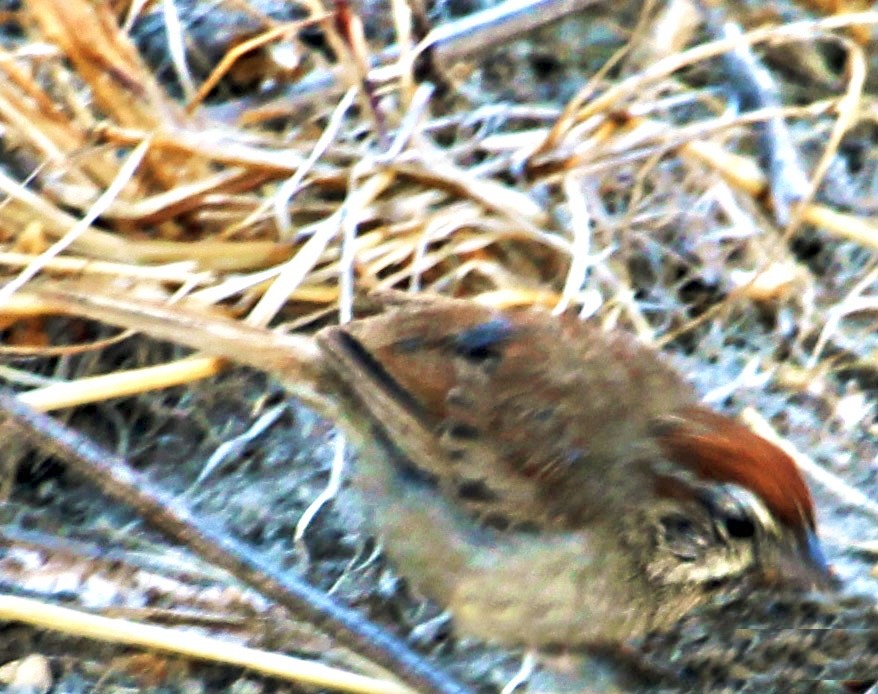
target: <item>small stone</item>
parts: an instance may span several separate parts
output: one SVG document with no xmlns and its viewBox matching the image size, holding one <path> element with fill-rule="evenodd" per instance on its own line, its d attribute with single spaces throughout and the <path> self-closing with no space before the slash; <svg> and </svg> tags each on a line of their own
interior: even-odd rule
<svg viewBox="0 0 878 694">
<path fill-rule="evenodd" d="M 8 662 L 0 667 L 0 683 L 7 685 L 5 691 L 11 694 L 46 694 L 52 686 L 53 682 L 49 661 L 45 656 L 38 654 L 31 654 L 21 659 Z"/>
</svg>

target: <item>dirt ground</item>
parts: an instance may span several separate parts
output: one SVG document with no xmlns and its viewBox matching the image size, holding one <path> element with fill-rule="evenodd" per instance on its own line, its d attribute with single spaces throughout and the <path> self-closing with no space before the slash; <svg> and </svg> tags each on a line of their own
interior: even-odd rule
<svg viewBox="0 0 878 694">
<path fill-rule="evenodd" d="M 765 209 L 752 200 L 735 207 L 724 196 L 718 177 L 684 163 L 668 149 L 620 163 L 596 163 L 585 186 L 592 201 L 600 200 L 593 243 L 595 287 L 622 305 L 623 288 L 664 350 L 715 408 L 732 413 L 755 407 L 791 444 L 870 500 L 878 500 L 878 332 L 874 321 L 877 247 L 806 224 L 782 244 L 789 276 L 768 299 L 738 295 L 742 277 L 767 260 L 782 231 Z M 58 415 L 73 428 L 123 457 L 196 513 L 211 518 L 272 563 L 296 573 L 410 642 L 416 650 L 477 692 L 499 692 L 517 674 L 523 654 L 461 639 L 437 606 L 420 599 L 394 572 L 341 496 L 318 511 L 299 545 L 294 540 L 298 520 L 329 481 L 334 429 L 294 401 L 267 374 L 238 367 L 199 383 L 65 410 Z M 171 544 L 129 509 L 112 505 L 58 462 L 9 443 L 3 464 L 16 475 L 7 500 L 0 507 L 0 580 L 4 591 L 204 633 L 220 634 L 255 647 L 302 654 L 349 666 L 357 660 L 223 572 Z M 587 682 L 590 691 L 858 691 L 855 681 L 878 677 L 878 523 L 857 498 L 812 481 L 828 558 L 845 586 L 845 599 L 759 595 L 712 606 L 669 633 L 633 643 L 631 659 L 592 657 L 571 667 L 569 654 L 551 654 L 555 669 L 579 668 L 579 677 L 565 678 L 546 666 L 533 677 L 530 691 L 574 690 Z M 555 115 L 625 45 L 638 21 L 637 7 L 598 7 L 477 56 L 436 105 L 442 116 L 460 119 L 435 141 L 452 149 L 463 137 L 499 133 L 503 107 L 526 105 L 534 109 L 516 123 L 519 131 L 546 124 L 536 107 Z M 52 692 L 297 692 L 314 690 L 236 668 L 152 654 L 11 622 L 0 625 L 0 665 L 38 653 L 49 659 Z M 875 224 L 878 213 L 878 122 L 876 118 L 875 39 L 861 46 L 867 68 L 861 121 L 844 136 L 817 197 L 820 202 Z M 4 364 L 36 378 L 66 379 L 166 362 L 187 352 L 135 335 L 99 351 L 50 358 L 4 357 Z M 837 43 L 826 40 L 790 56 L 771 44 L 760 54 L 781 84 L 783 103 L 792 106 L 835 97 L 843 91 L 844 61 Z M 199 81 L 217 63 L 213 42 L 223 47 L 220 28 L 250 21 L 223 3 L 181 4 L 181 16 L 205 62 L 192 68 Z M 532 290 L 563 285 L 564 265 L 547 252 L 507 245 L 493 261 Z M 163 39 L 161 9 L 152 7 L 130 30 L 139 49 L 170 94 L 181 95 Z M 790 119 L 790 127 L 808 171 L 821 156 L 832 123 L 816 118 Z M 19 51 L 39 38 L 15 2 L 0 2 L 4 48 Z M 728 89 L 716 60 L 683 69 L 673 79 L 722 100 Z M 44 327 L 50 343 L 106 338 L 116 332 L 91 322 L 60 318 Z M 386 5 L 361 7 L 369 42 L 379 48 L 395 41 Z M 526 183 L 512 164 L 495 175 L 505 184 L 547 204 L 559 194 L 558 182 Z M 252 82 L 223 82 L 207 103 L 217 110 L 253 92 Z M 475 2 L 437 2 L 427 13 L 433 22 L 450 21 L 476 9 Z M 0 170 L 20 178 L 25 167 L 17 142 L 0 141 Z M 746 129 L 725 139 L 726 148 L 758 158 L 756 137 Z M 495 289 L 489 276 L 433 287 L 463 294 Z M 777 3 L 765 11 L 786 22 L 813 16 L 805 8 Z M 609 83 L 644 69 L 633 54 L 603 76 Z M 288 18 L 301 17 L 287 5 L 263 3 L 259 10 Z M 10 246 L 20 241 L 10 221 L 0 218 L 3 241 Z M 731 2 L 742 17 L 756 23 L 760 8 Z M 567 218 L 557 210 L 546 226 L 563 228 Z M 616 322 L 637 329 L 621 309 Z M 316 107 L 310 104 L 293 117 L 308 118 Z M 264 430 L 248 436 L 255 422 L 266 422 Z M 315 32 L 313 51 L 327 50 Z M 690 43 L 709 40 L 701 28 Z M 221 457 L 224 443 L 238 445 Z M 695 101 L 681 110 L 705 108 Z"/>
</svg>

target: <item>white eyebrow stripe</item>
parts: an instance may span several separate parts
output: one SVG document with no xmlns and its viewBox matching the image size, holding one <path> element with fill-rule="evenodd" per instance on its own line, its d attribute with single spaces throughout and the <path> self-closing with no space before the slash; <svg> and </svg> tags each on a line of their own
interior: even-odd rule
<svg viewBox="0 0 878 694">
<path fill-rule="evenodd" d="M 736 484 L 730 484 L 728 487 L 730 494 L 746 508 L 750 511 L 763 528 L 775 535 L 780 535 L 780 529 L 775 517 L 759 496 L 748 489 Z"/>
</svg>

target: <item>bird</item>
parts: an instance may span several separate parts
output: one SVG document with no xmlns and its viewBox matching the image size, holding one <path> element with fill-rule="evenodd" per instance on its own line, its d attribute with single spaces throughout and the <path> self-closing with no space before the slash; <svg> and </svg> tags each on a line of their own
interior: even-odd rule
<svg viewBox="0 0 878 694">
<path fill-rule="evenodd" d="M 693 387 L 660 354 L 623 331 L 606 331 L 594 323 L 527 307 L 499 309 L 472 300 L 390 291 L 368 296 L 366 316 L 307 335 L 281 333 L 184 306 L 171 306 L 46 283 L 27 290 L 43 309 L 108 322 L 265 370 L 278 377 L 295 396 L 337 423 L 359 452 L 350 484 L 364 517 L 399 573 L 449 612 L 459 633 L 498 644 L 538 649 L 616 644 L 672 625 L 696 607 L 746 586 L 781 585 L 803 591 L 831 589 L 834 581 L 818 537 L 814 500 L 792 457 L 733 418 L 702 405 Z"/>
</svg>

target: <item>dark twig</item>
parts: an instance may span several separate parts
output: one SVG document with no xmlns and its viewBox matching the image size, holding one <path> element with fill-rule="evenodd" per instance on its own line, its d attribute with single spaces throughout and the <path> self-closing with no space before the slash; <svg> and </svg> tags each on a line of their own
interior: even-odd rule
<svg viewBox="0 0 878 694">
<path fill-rule="evenodd" d="M 105 495 L 130 507 L 147 522 L 208 561 L 221 567 L 349 648 L 388 669 L 418 691 L 436 694 L 465 694 L 466 690 L 396 638 L 350 609 L 338 603 L 294 575 L 280 572 L 240 542 L 217 529 L 220 525 L 216 519 L 200 519 L 193 516 L 186 507 L 153 485 L 147 478 L 131 468 L 124 459 L 107 451 L 54 419 L 25 406 L 12 392 L 0 390 L 0 407 L 7 421 L 38 449 L 63 461 L 73 471 L 93 484 Z"/>
<path fill-rule="evenodd" d="M 443 25 L 431 31 L 424 40 L 422 48 L 431 48 L 437 61 L 444 64 L 490 50 L 593 5 L 599 0 L 508 0 L 496 6 Z"/>
<path fill-rule="evenodd" d="M 430 63 L 444 69 L 455 61 L 496 48 L 527 33 L 597 4 L 600 0 L 508 0 L 497 6 L 442 25 L 430 31 L 417 48 L 420 53 L 430 53 Z M 325 100 L 340 92 L 345 83 L 339 78 L 344 67 L 337 66 L 329 71 L 316 71 L 285 89 L 284 93 L 265 106 L 268 112 L 275 114 L 282 108 L 295 109 L 319 100 Z M 373 87 L 390 78 L 399 77 L 398 72 L 386 70 L 400 55 L 400 47 L 393 44 L 373 57 L 367 79 Z M 234 112 L 249 109 L 246 119 L 257 119 L 259 107 L 247 102 L 230 102 L 208 109 L 218 119 L 228 118 Z"/>
<path fill-rule="evenodd" d="M 756 124 L 761 158 L 765 160 L 769 176 L 769 188 L 772 205 L 777 223 L 785 227 L 789 220 L 792 207 L 802 201 L 808 193 L 809 183 L 786 123 L 779 114 Z M 722 58 L 732 88 L 740 101 L 741 110 L 746 111 L 771 108 L 782 109 L 778 90 L 770 73 L 758 61 L 749 44 L 742 43 L 737 48 L 724 54 Z M 708 22 L 716 39 L 733 38 L 742 34 L 740 28 L 729 22 L 721 23 L 715 20 Z"/>
</svg>

